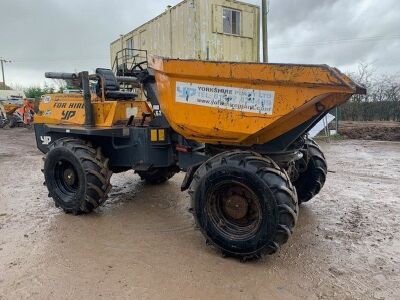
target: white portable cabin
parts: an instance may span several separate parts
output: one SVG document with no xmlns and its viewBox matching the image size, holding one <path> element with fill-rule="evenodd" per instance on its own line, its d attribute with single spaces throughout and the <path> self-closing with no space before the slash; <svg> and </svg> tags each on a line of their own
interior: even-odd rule
<svg viewBox="0 0 400 300">
<path fill-rule="evenodd" d="M 258 62 L 260 54 L 259 30 L 260 10 L 258 6 L 232 0 L 185 0 L 172 7 L 168 7 L 166 11 L 153 19 L 119 38 L 111 43 L 111 65 L 113 65 L 117 52 L 125 48 L 148 50 L 148 55 L 156 55 L 170 58 L 246 62 Z M 133 54 L 132 52 L 128 52 L 128 56 Z"/>
</svg>

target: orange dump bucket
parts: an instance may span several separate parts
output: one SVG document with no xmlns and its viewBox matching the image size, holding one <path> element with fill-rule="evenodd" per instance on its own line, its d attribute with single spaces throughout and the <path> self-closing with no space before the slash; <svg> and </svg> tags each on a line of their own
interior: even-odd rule
<svg viewBox="0 0 400 300">
<path fill-rule="evenodd" d="M 354 94 L 366 92 L 338 70 L 325 65 L 264 64 L 252 63 L 236 63 L 167 59 L 154 57 L 150 59 L 149 65 L 155 74 L 161 109 L 173 129 L 186 138 L 206 143 L 236 145 L 246 145 L 263 144 L 285 133 L 311 119 L 345 102 Z"/>
</svg>

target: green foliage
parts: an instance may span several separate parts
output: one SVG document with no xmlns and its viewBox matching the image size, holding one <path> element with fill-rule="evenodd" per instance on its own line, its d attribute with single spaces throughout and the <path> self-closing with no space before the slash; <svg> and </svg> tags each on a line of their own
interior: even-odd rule
<svg viewBox="0 0 400 300">
<path fill-rule="evenodd" d="M 357 121 L 400 121 L 400 101 L 385 101 L 363 102 L 356 102 L 350 101 L 340 107 L 341 117 L 342 120 Z"/>
<path fill-rule="evenodd" d="M 31 98 L 40 99 L 41 97 L 42 96 L 46 94 L 53 94 L 55 91 L 54 87 L 50 87 L 46 86 L 42 88 L 42 87 L 37 86 L 33 86 L 26 89 L 24 91 L 27 98 Z"/>
</svg>

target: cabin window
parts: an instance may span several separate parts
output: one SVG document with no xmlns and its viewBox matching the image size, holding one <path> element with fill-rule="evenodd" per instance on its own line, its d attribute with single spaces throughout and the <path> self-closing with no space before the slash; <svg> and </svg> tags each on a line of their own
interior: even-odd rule
<svg viewBox="0 0 400 300">
<path fill-rule="evenodd" d="M 127 51 L 126 56 L 127 54 L 128 58 L 132 58 L 133 56 L 133 51 L 134 45 L 133 38 L 128 38 L 130 39 L 126 40 L 126 45 Z"/>
<path fill-rule="evenodd" d="M 240 35 L 241 33 L 241 12 L 237 10 L 227 8 L 223 8 L 223 32 L 226 34 Z"/>
</svg>

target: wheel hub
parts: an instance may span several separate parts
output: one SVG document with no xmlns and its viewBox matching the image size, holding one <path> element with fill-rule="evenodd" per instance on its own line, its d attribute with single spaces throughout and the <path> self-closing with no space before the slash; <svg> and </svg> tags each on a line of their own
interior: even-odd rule
<svg viewBox="0 0 400 300">
<path fill-rule="evenodd" d="M 251 187 L 243 183 L 233 180 L 225 180 L 214 186 L 210 192 L 207 200 L 206 201 L 206 210 L 211 222 L 220 233 L 223 234 L 231 239 L 240 240 L 246 239 L 256 232 L 260 226 L 262 218 L 261 215 L 262 211 L 259 199 L 251 188 Z"/>
<path fill-rule="evenodd" d="M 72 186 L 74 185 L 76 176 L 74 170 L 69 168 L 67 169 L 65 169 L 63 175 L 64 180 L 67 185 Z"/>
<path fill-rule="evenodd" d="M 223 204 L 223 210 L 226 215 L 235 220 L 239 220 L 243 218 L 247 215 L 249 206 L 246 198 L 243 197 L 235 194 L 228 197 L 224 199 Z"/>
</svg>

